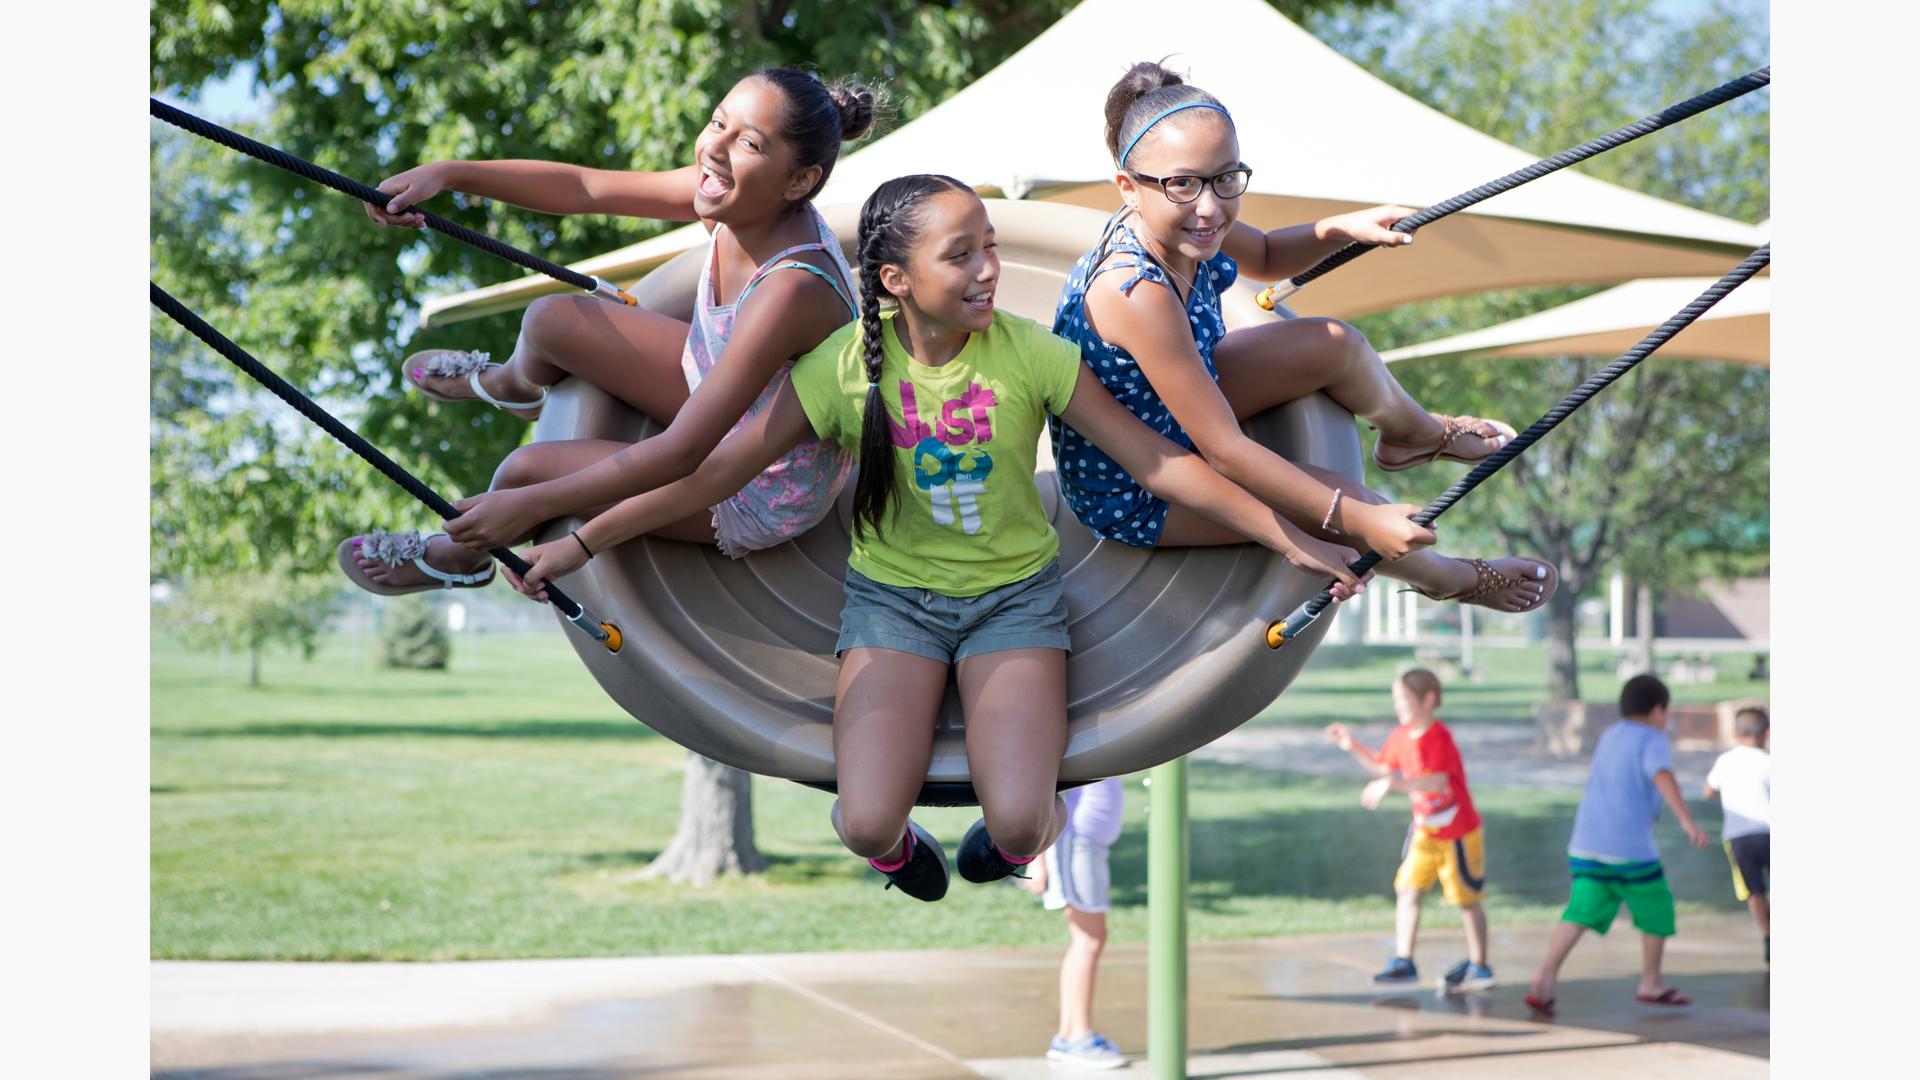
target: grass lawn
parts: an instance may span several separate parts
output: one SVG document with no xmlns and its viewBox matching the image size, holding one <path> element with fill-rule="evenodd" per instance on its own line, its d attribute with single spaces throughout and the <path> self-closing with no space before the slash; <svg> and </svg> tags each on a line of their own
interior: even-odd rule
<svg viewBox="0 0 1920 1080">
<path fill-rule="evenodd" d="M 1307 669 L 1287 693 L 1249 723 L 1321 725 L 1332 722 L 1392 722 L 1389 684 L 1400 668 L 1415 662 L 1413 647 L 1326 646 L 1316 651 Z M 1545 697 L 1546 665 L 1544 644 L 1521 648 L 1481 649 L 1476 652 L 1477 680 L 1452 680 L 1446 684 L 1444 713 L 1448 722 L 1532 723 L 1531 707 Z M 1677 703 L 1708 703 L 1767 695 L 1768 683 L 1748 680 L 1745 669 L 1752 655 L 1735 652 L 1722 659 L 1715 682 L 1671 686 Z M 1624 680 L 1614 672 L 1615 654 L 1589 648 L 1578 653 L 1581 697 L 1588 701 L 1614 701 Z"/>
<path fill-rule="evenodd" d="M 957 882 L 945 902 L 925 906 L 881 890 L 878 878 L 840 847 L 826 820 L 830 796 L 786 782 L 755 781 L 756 835 L 772 871 L 701 890 L 621 880 L 664 847 L 676 823 L 682 750 L 630 719 L 600 693 L 556 630 L 527 637 L 460 638 L 450 673 L 387 672 L 334 637 L 312 662 L 270 655 L 261 689 L 247 689 L 244 669 L 155 640 L 152 673 L 151 955 L 163 959 L 430 959 L 997 946 L 1062 942 L 1062 921 L 1014 888 Z M 1405 826 L 1404 808 L 1368 814 L 1356 806 L 1357 783 L 1201 763 L 1191 777 L 1193 872 L 1191 932 L 1197 940 L 1391 927 L 1389 884 Z M 1490 913 L 1495 923 L 1553 919 L 1566 893 L 1562 848 L 1577 792 L 1475 791 L 1489 830 Z M 1315 668 L 1265 722 L 1306 722 L 1366 716 L 1394 662 L 1389 658 Z M 1140 941 L 1146 934 L 1144 791 L 1129 778 L 1128 829 L 1114 852 L 1115 936 Z M 1695 905 L 1732 905 L 1721 852 L 1691 852 L 1669 826 L 1661 837 L 1677 895 Z M 926 810 L 919 819 L 952 848 L 976 811 Z M 1436 899 L 1430 922 L 1458 926 Z M 1717 825 L 1717 808 L 1700 809 L 1703 825 Z"/>
</svg>

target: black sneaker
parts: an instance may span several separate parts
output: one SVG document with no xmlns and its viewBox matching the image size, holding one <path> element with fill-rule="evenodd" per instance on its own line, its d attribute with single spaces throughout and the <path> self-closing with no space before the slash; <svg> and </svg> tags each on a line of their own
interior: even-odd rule
<svg viewBox="0 0 1920 1080">
<path fill-rule="evenodd" d="M 943 850 L 936 840 L 916 823 L 909 820 L 908 827 L 912 839 L 911 852 L 906 863 L 894 871 L 880 871 L 888 879 L 885 888 L 897 887 L 904 893 L 916 899 L 927 902 L 939 901 L 947 894 L 949 880 L 946 858 Z"/>
<path fill-rule="evenodd" d="M 1385 968 L 1371 977 L 1371 984 L 1377 987 L 1390 988 L 1416 986 L 1419 982 L 1417 969 L 1409 958 L 1394 956 Z"/>
<path fill-rule="evenodd" d="M 975 883 L 987 883 L 1010 876 L 1026 877 L 1020 870 L 1022 865 L 1009 862 L 1002 854 L 989 836 L 984 819 L 974 822 L 965 835 L 956 855 L 956 866 L 962 878 Z"/>
</svg>

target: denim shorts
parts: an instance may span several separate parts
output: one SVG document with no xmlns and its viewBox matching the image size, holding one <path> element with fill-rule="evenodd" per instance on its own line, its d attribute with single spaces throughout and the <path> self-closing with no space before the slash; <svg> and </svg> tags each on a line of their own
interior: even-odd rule
<svg viewBox="0 0 1920 1080">
<path fill-rule="evenodd" d="M 877 582 L 849 568 L 846 574 L 842 628 L 835 647 L 836 656 L 854 648 L 879 648 L 914 654 L 950 664 L 984 653 L 1028 648 L 1070 649 L 1062 576 L 1057 559 L 1030 577 L 976 596 L 953 597 L 923 589 L 900 587 Z"/>
</svg>

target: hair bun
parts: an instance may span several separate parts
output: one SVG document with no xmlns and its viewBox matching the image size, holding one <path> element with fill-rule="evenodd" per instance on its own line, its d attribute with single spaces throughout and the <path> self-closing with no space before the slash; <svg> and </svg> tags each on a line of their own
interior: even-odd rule
<svg viewBox="0 0 1920 1080">
<path fill-rule="evenodd" d="M 842 141 L 852 141 L 861 138 L 872 128 L 878 99 L 874 91 L 864 85 L 844 81 L 828 86 L 828 92 L 840 112 Z"/>
<path fill-rule="evenodd" d="M 1107 142 L 1111 152 L 1118 154 L 1120 132 L 1128 112 L 1140 98 L 1155 90 L 1185 84 L 1182 76 L 1156 62 L 1142 61 L 1132 65 L 1110 90 L 1104 107 Z"/>
</svg>

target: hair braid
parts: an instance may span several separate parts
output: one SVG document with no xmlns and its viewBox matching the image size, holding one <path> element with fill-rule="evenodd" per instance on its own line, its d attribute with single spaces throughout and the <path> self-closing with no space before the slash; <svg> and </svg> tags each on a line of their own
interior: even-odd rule
<svg viewBox="0 0 1920 1080">
<path fill-rule="evenodd" d="M 875 190 L 863 206 L 859 226 L 858 247 L 861 300 L 862 357 L 868 385 L 864 403 L 859 451 L 859 472 L 854 492 L 853 527 L 856 536 L 881 528 L 888 513 L 896 469 L 890 423 L 880 385 L 884 364 L 884 323 L 880 316 L 881 270 L 886 265 L 906 266 L 920 230 L 914 204 L 928 195 L 949 190 L 972 190 L 952 177 L 920 173 L 888 181 Z"/>
</svg>

